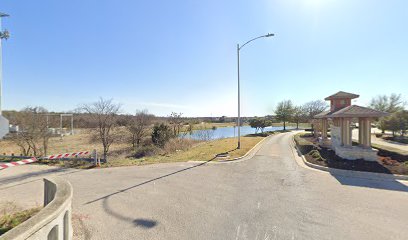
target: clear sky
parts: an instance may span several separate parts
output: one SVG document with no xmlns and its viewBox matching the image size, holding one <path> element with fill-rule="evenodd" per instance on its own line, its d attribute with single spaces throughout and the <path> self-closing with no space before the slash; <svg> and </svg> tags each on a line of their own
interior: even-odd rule
<svg viewBox="0 0 408 240">
<path fill-rule="evenodd" d="M 11 38 L 3 43 L 4 83 L 3 90 L 4 109 L 20 109 L 28 105 L 40 105 L 55 111 L 72 110 L 80 104 L 95 101 L 100 97 L 111 98 L 123 105 L 123 111 L 133 113 L 137 109 L 146 109 L 155 114 L 165 116 L 173 111 L 182 112 L 186 116 L 236 116 L 237 91 L 236 44 L 269 32 L 277 34 L 274 38 L 259 39 L 241 50 L 242 115 L 247 116 L 271 114 L 276 103 L 289 98 L 296 104 L 323 98 L 340 90 L 361 94 L 356 104 L 366 105 L 373 96 L 384 93 L 401 93 L 406 100 L 408 93 L 408 0 L 386 0 L 227 0 L 186 1 L 148 0 L 79 0 L 61 1 L 49 0 L 31 1 L 1 0 L 0 11 L 12 16 L 3 20 L 3 28 L 10 30 Z"/>
</svg>

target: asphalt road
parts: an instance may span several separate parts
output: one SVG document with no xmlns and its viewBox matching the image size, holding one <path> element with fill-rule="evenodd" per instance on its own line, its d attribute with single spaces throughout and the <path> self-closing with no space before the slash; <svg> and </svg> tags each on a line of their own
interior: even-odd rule
<svg viewBox="0 0 408 240">
<path fill-rule="evenodd" d="M 252 158 L 239 162 L 220 164 L 177 163 L 152 165 L 141 167 L 129 167 L 78 171 L 47 168 L 35 170 L 40 173 L 32 176 L 33 170 L 23 170 L 31 166 L 16 167 L 14 171 L 4 170 L 0 173 L 0 202 L 10 198 L 22 205 L 42 203 L 42 183 L 40 178 L 49 174 L 58 174 L 70 181 L 74 188 L 73 212 L 76 239 L 231 239 L 235 240 L 246 239 L 402 239 L 408 239 L 408 184 L 395 181 L 372 180 L 339 176 L 298 166 L 291 145 L 291 133 L 284 133 L 269 138 Z"/>
</svg>

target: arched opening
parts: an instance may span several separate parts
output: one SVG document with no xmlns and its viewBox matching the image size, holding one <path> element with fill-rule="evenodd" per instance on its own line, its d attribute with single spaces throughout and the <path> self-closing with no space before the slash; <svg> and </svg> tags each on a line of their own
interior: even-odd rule
<svg viewBox="0 0 408 240">
<path fill-rule="evenodd" d="M 69 222 L 70 218 L 69 215 L 69 211 L 66 211 L 64 215 L 63 224 L 63 238 L 64 240 L 68 240 L 69 238 L 70 230 L 70 226 Z"/>
<path fill-rule="evenodd" d="M 48 235 L 47 239 L 50 240 L 58 240 L 58 225 L 55 225 L 51 230 Z"/>
</svg>

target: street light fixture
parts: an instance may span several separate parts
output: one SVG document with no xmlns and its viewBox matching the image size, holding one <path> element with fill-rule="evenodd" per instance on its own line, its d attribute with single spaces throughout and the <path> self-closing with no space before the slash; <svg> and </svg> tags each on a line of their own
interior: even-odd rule
<svg viewBox="0 0 408 240">
<path fill-rule="evenodd" d="M 272 37 L 275 34 L 269 33 L 268 34 L 257 37 L 250 40 L 245 43 L 241 46 L 238 43 L 237 46 L 237 50 L 238 76 L 238 117 L 237 121 L 238 129 L 238 144 L 237 149 L 241 149 L 240 134 L 241 121 L 240 116 L 240 50 L 246 45 L 251 42 L 260 38 Z"/>
</svg>

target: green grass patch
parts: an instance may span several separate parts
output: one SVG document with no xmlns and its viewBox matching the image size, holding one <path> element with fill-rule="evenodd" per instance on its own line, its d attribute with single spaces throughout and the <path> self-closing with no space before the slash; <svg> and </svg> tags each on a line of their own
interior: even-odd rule
<svg viewBox="0 0 408 240">
<path fill-rule="evenodd" d="M 42 209 L 39 207 L 35 208 L 34 208 L 10 214 L 7 213 L 2 215 L 0 218 L 0 235 L 1 235 L 13 228 L 17 226 L 31 217 L 40 211 Z"/>
</svg>

